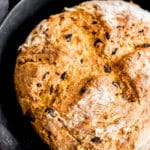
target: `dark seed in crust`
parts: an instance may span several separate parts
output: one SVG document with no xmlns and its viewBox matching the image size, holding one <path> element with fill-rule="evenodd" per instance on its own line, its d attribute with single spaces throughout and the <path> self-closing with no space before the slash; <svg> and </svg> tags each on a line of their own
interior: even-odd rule
<svg viewBox="0 0 150 150">
<path fill-rule="evenodd" d="M 107 31 L 105 34 L 106 39 L 110 40 L 108 39 L 110 39 L 110 35 Z"/>
<path fill-rule="evenodd" d="M 67 73 L 65 72 L 61 74 L 61 79 L 64 80 L 67 78 Z"/>
<path fill-rule="evenodd" d="M 67 34 L 65 37 L 68 43 L 69 42 L 70 42 L 72 38 L 72 34 Z"/>
<path fill-rule="evenodd" d="M 96 137 L 94 137 L 90 140 L 95 143 L 100 143 L 101 141 L 100 137 L 94 136 Z"/>
<path fill-rule="evenodd" d="M 54 93 L 55 90 L 54 89 L 52 85 L 50 88 L 50 94 Z"/>
<path fill-rule="evenodd" d="M 99 39 L 96 39 L 94 43 L 94 47 L 95 47 L 99 46 L 97 45 L 103 42 Z"/>
<path fill-rule="evenodd" d="M 119 83 L 115 81 L 113 81 L 112 84 L 114 86 L 117 88 L 119 87 Z"/>
<path fill-rule="evenodd" d="M 144 43 L 142 47 L 145 48 L 150 47 L 150 44 L 149 43 L 145 43 L 145 45 Z"/>
<path fill-rule="evenodd" d="M 105 65 L 104 66 L 104 72 L 109 73 L 111 72 L 111 67 L 107 64 Z"/>
<path fill-rule="evenodd" d="M 114 49 L 113 49 L 111 54 L 114 55 L 115 55 L 118 49 L 116 48 Z"/>
<path fill-rule="evenodd" d="M 80 91 L 80 95 L 81 94 L 85 93 L 87 89 L 85 88 L 87 87 L 83 86 Z"/>
<path fill-rule="evenodd" d="M 49 114 L 53 117 L 56 117 L 56 114 L 55 114 L 53 109 L 52 108 L 48 108 L 44 111 Z"/>
</svg>

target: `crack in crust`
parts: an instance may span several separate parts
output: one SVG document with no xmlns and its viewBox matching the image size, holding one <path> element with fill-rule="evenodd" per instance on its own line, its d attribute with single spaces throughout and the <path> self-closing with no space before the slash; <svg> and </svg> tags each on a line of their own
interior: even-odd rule
<svg viewBox="0 0 150 150">
<path fill-rule="evenodd" d="M 30 113 L 33 118 L 32 123 L 35 129 L 41 137 L 47 144 L 54 149 L 65 150 L 102 150 L 142 150 L 143 146 L 145 150 L 150 149 L 150 137 L 148 134 L 150 131 L 150 113 L 149 109 L 150 105 L 150 44 L 150 19 L 150 14 L 135 5 L 120 1 L 89 1 L 68 9 L 64 12 L 59 14 L 50 16 L 49 18 L 43 21 L 31 32 L 26 41 L 19 49 L 19 53 L 17 58 L 14 79 L 18 100 L 23 110 L 24 114 Z"/>
</svg>

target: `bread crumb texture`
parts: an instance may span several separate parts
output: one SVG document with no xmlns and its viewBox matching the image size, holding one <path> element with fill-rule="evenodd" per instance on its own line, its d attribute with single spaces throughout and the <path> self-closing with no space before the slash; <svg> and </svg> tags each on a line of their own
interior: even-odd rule
<svg viewBox="0 0 150 150">
<path fill-rule="evenodd" d="M 24 114 L 32 116 L 32 123 L 35 129 L 44 141 L 54 150 L 150 150 L 150 13 L 142 9 L 138 6 L 134 4 L 121 1 L 88 1 L 71 8 L 66 8 L 65 12 L 51 16 L 47 19 L 43 20 L 40 24 L 36 26 L 26 40 L 24 44 L 20 46 L 15 69 L 14 78 L 16 91 L 18 99 Z"/>
</svg>

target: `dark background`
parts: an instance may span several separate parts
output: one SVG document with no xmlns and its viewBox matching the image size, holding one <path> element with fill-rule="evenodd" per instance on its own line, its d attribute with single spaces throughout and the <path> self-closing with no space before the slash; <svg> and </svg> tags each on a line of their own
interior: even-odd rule
<svg viewBox="0 0 150 150">
<path fill-rule="evenodd" d="M 21 0 L 9 0 L 9 10 L 10 10 Z"/>
<path fill-rule="evenodd" d="M 139 4 L 141 6 L 146 9 L 150 9 L 149 0 L 125 0 L 128 1 L 132 1 Z M 17 2 L 21 1 L 19 0 L 9 0 L 9 4 L 10 2 L 9 6 L 9 10 L 11 10 L 16 3 L 17 5 Z M 72 1 L 74 0 L 69 0 Z"/>
</svg>

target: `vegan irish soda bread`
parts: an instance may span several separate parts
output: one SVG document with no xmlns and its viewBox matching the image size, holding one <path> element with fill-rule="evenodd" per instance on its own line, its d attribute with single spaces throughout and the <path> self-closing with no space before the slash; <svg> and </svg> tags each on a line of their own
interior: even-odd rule
<svg viewBox="0 0 150 150">
<path fill-rule="evenodd" d="M 54 150 L 150 150 L 150 13 L 143 10 L 134 4 L 121 1 L 88 1 L 68 9 L 62 13 L 50 16 L 49 18 L 42 21 L 31 33 L 25 42 L 20 48 L 20 52 L 17 58 L 14 77 L 17 96 L 20 104 L 25 115 L 29 115 L 33 118 L 32 122 L 33 126 L 42 139 Z"/>
</svg>

